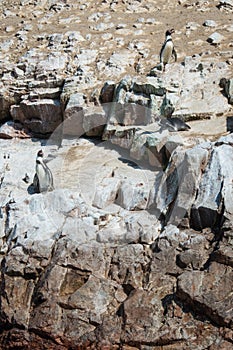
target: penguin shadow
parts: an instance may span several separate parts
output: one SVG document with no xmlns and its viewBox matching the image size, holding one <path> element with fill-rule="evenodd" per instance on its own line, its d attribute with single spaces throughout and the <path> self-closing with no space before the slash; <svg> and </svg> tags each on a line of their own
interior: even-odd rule
<svg viewBox="0 0 233 350">
<path fill-rule="evenodd" d="M 38 185 L 36 178 L 37 177 L 36 172 L 33 177 L 33 181 L 28 185 L 27 189 L 27 193 L 30 195 L 37 194 L 35 193 L 40 193 Z M 27 174 L 25 174 L 25 178 L 22 180 L 25 181 L 27 183 L 29 183 L 30 177 L 29 179 L 29 175 L 27 178 Z M 35 183 L 37 183 L 37 186 L 35 186 Z"/>
<path fill-rule="evenodd" d="M 29 195 L 33 195 L 34 194 L 39 193 L 39 192 L 34 186 L 32 182 L 27 188 L 27 192 Z"/>
</svg>

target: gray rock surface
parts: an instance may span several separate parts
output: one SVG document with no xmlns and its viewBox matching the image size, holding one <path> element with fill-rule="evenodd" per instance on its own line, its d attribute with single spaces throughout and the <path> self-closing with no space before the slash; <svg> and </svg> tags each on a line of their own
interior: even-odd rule
<svg viewBox="0 0 233 350">
<path fill-rule="evenodd" d="M 6 343 L 5 336 L 14 344 L 15 332 L 23 327 L 26 331 L 17 333 L 19 341 L 22 345 L 26 336 L 31 338 L 24 344 L 35 344 L 37 335 L 42 337 L 51 348 L 55 344 L 63 347 L 81 344 L 88 349 L 88 343 L 98 345 L 105 340 L 109 346 L 133 343 L 136 349 L 146 342 L 150 348 L 160 341 L 167 343 L 173 342 L 197 345 L 190 337 L 196 335 L 198 340 L 210 346 L 217 340 L 221 343 L 228 344 L 232 325 L 230 311 L 232 307 L 230 298 L 232 265 L 231 246 L 232 224 L 231 188 L 229 184 L 232 139 L 231 134 L 213 142 L 204 143 L 189 150 L 172 150 L 170 163 L 167 170 L 156 172 L 132 167 L 129 158 L 127 163 L 122 163 L 118 148 L 113 149 L 80 139 L 77 143 L 69 140 L 59 149 L 51 145 L 45 147 L 50 168 L 54 175 L 55 191 L 44 194 L 30 194 L 30 183 L 22 181 L 26 171 L 31 180 L 34 169 L 28 160 L 28 146 L 36 152 L 39 145 L 25 140 L 17 143 L 17 149 L 22 149 L 22 156 L 26 165 L 22 170 L 20 158 L 12 145 L 4 141 L 1 168 L 1 190 L 6 191 L 1 196 L 1 226 L 2 286 L 4 292 L 1 296 L 1 321 L 3 325 L 9 324 L 13 318 L 17 327 L 2 334 L 2 343 Z M 203 210 L 210 211 L 212 217 L 219 214 L 219 208 L 214 201 L 218 195 L 224 202 L 220 215 L 225 217 L 224 239 L 218 241 L 218 235 L 212 231 Z M 199 211 L 202 224 L 202 233 L 189 228 L 193 223 L 193 204 Z M 199 333 L 206 321 L 191 316 L 193 309 L 198 315 L 214 322 L 205 334 Z M 216 191 L 209 191 L 206 178 L 212 176 Z M 192 331 L 185 325 L 188 318 Z M 161 218 L 161 212 L 167 220 L 167 225 Z M 181 304 L 191 313 L 184 313 Z M 218 331 L 218 327 L 224 328 L 224 333 Z M 225 183 L 220 185 L 222 175 Z M 198 204 L 202 197 L 201 208 Z"/>
<path fill-rule="evenodd" d="M 232 1 L 127 1 L 58 1 L 4 1 L 0 5 L 1 30 L 0 47 L 0 247 L 0 349 L 5 350 L 15 349 L 32 350 L 99 350 L 207 350 L 232 349 L 233 330 L 232 317 L 233 220 L 232 193 L 232 35 Z M 35 193 L 32 183 L 35 172 L 36 154 L 41 148 L 53 175 L 55 189 L 48 193 Z M 179 60 L 167 66 L 166 73 L 159 70 L 159 54 L 169 18 L 169 27 L 176 29 L 173 37 Z M 170 127 L 178 118 L 191 128 L 179 132 Z M 221 35 L 221 41 L 213 45 L 206 41 L 213 29 Z"/>
</svg>

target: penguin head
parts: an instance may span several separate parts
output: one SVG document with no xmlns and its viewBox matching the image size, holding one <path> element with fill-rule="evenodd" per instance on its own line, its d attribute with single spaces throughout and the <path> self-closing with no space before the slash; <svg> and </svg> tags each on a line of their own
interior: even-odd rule
<svg viewBox="0 0 233 350">
<path fill-rule="evenodd" d="M 43 151 L 41 150 L 39 150 L 37 154 L 37 157 L 43 157 Z"/>
<path fill-rule="evenodd" d="M 175 30 L 173 28 L 169 30 L 167 30 L 165 35 L 167 36 L 165 37 L 170 36 L 174 33 L 175 33 Z"/>
</svg>

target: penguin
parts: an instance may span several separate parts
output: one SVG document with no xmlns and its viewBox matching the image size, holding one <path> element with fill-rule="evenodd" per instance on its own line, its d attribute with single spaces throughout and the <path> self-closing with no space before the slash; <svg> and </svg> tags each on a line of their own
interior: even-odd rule
<svg viewBox="0 0 233 350">
<path fill-rule="evenodd" d="M 191 129 L 192 128 L 181 119 L 177 117 L 172 117 L 174 118 L 169 118 L 167 119 L 168 123 L 168 128 L 169 126 L 170 131 L 187 131 Z M 171 125 L 171 129 L 170 127 Z"/>
<path fill-rule="evenodd" d="M 186 131 L 191 129 L 192 128 L 181 119 L 177 117 L 172 117 L 174 118 L 165 118 L 160 120 L 159 125 L 161 125 L 162 129 L 167 129 L 171 132 L 182 131 Z"/>
<path fill-rule="evenodd" d="M 165 67 L 167 63 L 169 63 L 170 60 L 173 55 L 176 62 L 177 60 L 177 54 L 174 48 L 174 46 L 171 35 L 175 32 L 174 29 L 171 29 L 166 31 L 165 36 L 166 37 L 160 52 L 160 63 L 162 66 L 163 71 L 165 71 Z"/>
<path fill-rule="evenodd" d="M 52 191 L 54 189 L 53 182 L 53 177 L 51 171 L 45 163 L 43 157 L 43 151 L 41 150 L 37 152 L 36 165 L 36 173 L 33 180 L 33 185 L 36 191 L 37 192 L 41 193 L 42 192 Z"/>
</svg>

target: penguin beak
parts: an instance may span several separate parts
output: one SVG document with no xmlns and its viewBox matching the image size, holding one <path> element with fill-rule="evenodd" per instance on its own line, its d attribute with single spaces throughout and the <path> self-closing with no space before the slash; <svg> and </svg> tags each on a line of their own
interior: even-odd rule
<svg viewBox="0 0 233 350">
<path fill-rule="evenodd" d="M 170 28 L 170 33 L 173 34 L 175 33 L 175 31 L 173 27 L 171 30 Z"/>
</svg>

